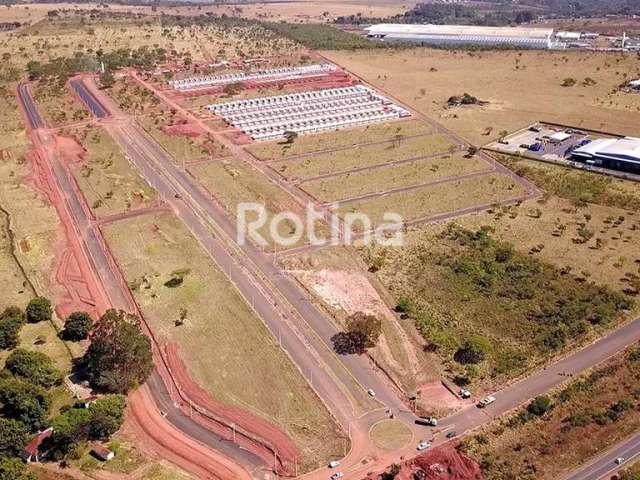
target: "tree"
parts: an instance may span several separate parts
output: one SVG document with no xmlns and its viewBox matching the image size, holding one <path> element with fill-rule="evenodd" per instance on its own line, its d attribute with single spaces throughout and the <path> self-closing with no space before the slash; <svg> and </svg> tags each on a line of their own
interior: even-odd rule
<svg viewBox="0 0 640 480">
<path fill-rule="evenodd" d="M 491 349 L 490 343 L 486 338 L 476 335 L 467 339 L 459 348 L 454 355 L 454 359 L 459 363 L 464 364 L 476 364 L 482 362 Z"/>
<path fill-rule="evenodd" d="M 31 80 L 35 80 L 39 78 L 42 74 L 43 70 L 41 63 L 37 61 L 29 61 L 26 66 L 27 71 L 28 75 Z"/>
<path fill-rule="evenodd" d="M 298 133 L 293 131 L 285 131 L 283 135 L 285 138 L 285 143 L 289 145 L 293 144 L 294 142 L 298 137 Z"/>
<path fill-rule="evenodd" d="M 52 317 L 52 309 L 50 301 L 44 297 L 36 297 L 31 300 L 27 306 L 26 311 L 26 318 L 27 322 L 32 323 L 37 323 L 41 321 L 50 321 Z"/>
<path fill-rule="evenodd" d="M 35 474 L 28 471 L 25 463 L 20 458 L 8 458 L 0 461 L 0 480 L 38 480 Z"/>
<path fill-rule="evenodd" d="M 63 339 L 73 341 L 79 341 L 87 338 L 92 328 L 93 323 L 91 318 L 87 312 L 73 312 L 67 317 L 62 334 Z"/>
<path fill-rule="evenodd" d="M 30 437 L 28 428 L 21 422 L 11 419 L 0 418 L 0 459 L 18 456 L 28 442 Z"/>
<path fill-rule="evenodd" d="M 46 442 L 44 448 L 47 452 L 47 456 L 56 460 L 60 460 L 70 453 L 78 442 L 86 440 L 88 436 L 91 413 L 87 409 L 81 408 L 72 408 L 59 415 L 52 420 L 51 425 L 53 429 L 53 434 Z"/>
<path fill-rule="evenodd" d="M 89 407 L 90 419 L 88 435 L 90 439 L 99 440 L 106 440 L 120 428 L 124 419 L 124 411 L 126 404 L 126 400 L 124 396 L 120 395 L 113 395 L 96 401 Z"/>
<path fill-rule="evenodd" d="M 337 352 L 342 354 L 357 353 L 362 354 L 369 348 L 375 347 L 382 332 L 382 325 L 381 320 L 374 316 L 365 314 L 362 312 L 357 312 L 347 319 L 346 326 L 346 331 L 336 335 L 332 338 L 334 344 L 334 348 Z"/>
<path fill-rule="evenodd" d="M 45 388 L 49 388 L 61 382 L 61 373 L 55 366 L 50 358 L 41 352 L 29 351 L 22 349 L 17 349 L 10 354 L 5 363 L 5 368 L 14 375 L 22 378 L 34 384 Z"/>
<path fill-rule="evenodd" d="M 101 86 L 106 89 L 111 88 L 115 83 L 115 79 L 113 74 L 111 70 L 109 69 L 105 69 L 105 71 L 101 74 L 99 78 Z"/>
<path fill-rule="evenodd" d="M 478 148 L 474 146 L 469 146 L 467 150 L 467 154 L 465 156 L 468 158 L 470 158 L 474 156 L 478 153 Z"/>
<path fill-rule="evenodd" d="M 542 416 L 546 413 L 552 409 L 553 405 L 551 399 L 547 396 L 538 396 L 531 401 L 527 407 L 527 411 L 531 414 L 537 416 Z"/>
<path fill-rule="evenodd" d="M 7 350 L 15 348 L 19 342 L 19 334 L 21 329 L 25 322 L 24 313 L 17 307 L 7 307 L 0 315 L 0 349 L 7 349 Z"/>
<path fill-rule="evenodd" d="M 139 318 L 135 315 L 110 309 L 97 321 L 91 334 L 91 343 L 83 358 L 83 364 L 92 386 L 108 392 L 119 393 L 124 393 L 144 382 L 150 374 L 153 368 L 151 345 L 150 340 L 141 332 Z"/>
<path fill-rule="evenodd" d="M 42 427 L 45 423 L 50 405 L 50 398 L 46 390 L 41 387 L 29 383 L 23 380 L 15 378 L 10 378 L 0 381 L 0 403 L 3 407 L 2 412 L 5 416 L 19 421 L 23 423 L 32 431 L 36 431 Z"/>
</svg>

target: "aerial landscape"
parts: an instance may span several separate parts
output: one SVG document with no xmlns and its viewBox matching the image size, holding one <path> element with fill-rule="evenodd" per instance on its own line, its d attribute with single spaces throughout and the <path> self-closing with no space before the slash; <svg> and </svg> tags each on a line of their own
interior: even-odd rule
<svg viewBox="0 0 640 480">
<path fill-rule="evenodd" d="M 119 0 L 73 2 L 4 0 L 0 6 L 0 311 L 0 480 L 217 480 L 298 478 L 312 480 L 640 480 L 640 4 L 635 0 Z"/>
</svg>

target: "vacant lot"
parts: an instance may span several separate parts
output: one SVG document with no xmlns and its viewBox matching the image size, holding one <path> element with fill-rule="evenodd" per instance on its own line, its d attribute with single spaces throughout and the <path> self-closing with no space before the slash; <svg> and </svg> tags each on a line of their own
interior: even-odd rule
<svg viewBox="0 0 640 480">
<path fill-rule="evenodd" d="M 353 147 L 360 144 L 387 141 L 391 141 L 395 138 L 399 138 L 432 133 L 431 127 L 421 122 L 413 120 L 386 123 L 370 125 L 365 127 L 343 130 L 299 137 L 293 144 L 274 143 L 276 142 L 255 145 L 249 148 L 254 155 L 263 160 L 274 160 L 283 159 L 303 154 L 341 148 Z"/>
<path fill-rule="evenodd" d="M 342 451 L 343 442 L 332 419 L 318 399 L 281 350 L 270 333 L 233 286 L 207 256 L 178 219 L 167 214 L 129 220 L 106 226 L 103 231 L 144 315 L 159 338 L 177 342 L 183 357 L 194 379 L 216 399 L 248 410 L 280 426 L 290 434 L 304 454 L 304 468 L 316 467 Z M 182 316 L 184 323 L 181 327 L 174 325 Z"/>
<path fill-rule="evenodd" d="M 156 197 L 156 193 L 137 173 L 135 169 L 124 156 L 118 146 L 103 128 L 86 128 L 75 132 L 75 136 L 80 142 L 86 151 L 83 163 L 73 171 L 75 178 L 89 205 L 97 216 L 104 216 L 149 206 Z"/>
<path fill-rule="evenodd" d="M 364 200 L 341 204 L 338 211 L 341 216 L 350 213 L 363 213 L 369 216 L 374 227 L 382 223 L 385 212 L 393 212 L 399 214 L 405 221 L 409 221 L 444 213 L 451 212 L 476 206 L 488 205 L 515 198 L 524 194 L 524 188 L 505 175 L 495 173 L 467 179 L 455 180 L 441 184 L 424 187 L 404 192 L 400 192 Z"/>
<path fill-rule="evenodd" d="M 57 83 L 42 80 L 32 84 L 32 90 L 37 104 L 40 111 L 48 125 L 52 127 L 56 127 L 70 123 L 86 120 L 89 116 L 88 111 L 80 104 L 76 100 L 65 86 Z"/>
<path fill-rule="evenodd" d="M 626 80 L 640 76 L 636 55 L 625 55 L 584 52 L 512 51 L 492 51 L 472 52 L 417 48 L 401 51 L 325 52 L 328 57 L 445 125 L 476 145 L 485 144 L 491 138 L 497 138 L 502 130 L 510 131 L 538 120 L 544 120 L 634 135 L 638 135 L 637 120 L 640 107 L 640 96 L 613 91 Z M 448 98 L 465 92 L 487 102 L 486 106 L 445 107 Z M 561 87 L 566 78 L 577 80 L 574 87 Z"/>
<path fill-rule="evenodd" d="M 193 166 L 189 169 L 203 186 L 225 207 L 234 220 L 239 213 L 238 208 L 239 203 L 253 203 L 265 206 L 268 221 L 257 231 L 271 245 L 274 239 L 270 233 L 270 219 L 282 212 L 296 212 L 302 215 L 304 209 L 286 192 L 270 181 L 261 173 L 256 171 L 242 161 L 236 159 L 220 160 Z M 285 238 L 294 237 L 298 232 L 294 223 L 287 221 L 283 221 L 278 224 L 278 233 Z M 258 218 L 256 213 L 249 211 L 246 216 L 248 222 L 254 221 Z M 326 232 L 326 227 L 322 223 L 317 223 L 317 233 Z"/>
<path fill-rule="evenodd" d="M 301 187 L 321 201 L 330 202 L 368 194 L 421 184 L 452 176 L 489 169 L 489 164 L 477 157 L 466 158 L 461 153 L 453 156 L 446 155 L 441 157 L 417 160 L 397 165 L 393 165 L 303 183 Z"/>
<path fill-rule="evenodd" d="M 469 382 L 495 388 L 495 384 L 523 373 L 534 364 L 603 333 L 625 317 L 624 311 L 633 305 L 632 298 L 614 289 L 586 281 L 582 274 L 538 259 L 533 253 L 515 249 L 506 242 L 495 240 L 490 227 L 466 230 L 453 225 L 431 225 L 409 234 L 402 249 L 369 249 L 364 251 L 364 258 L 398 302 L 408 305 L 409 315 L 430 346 L 452 370 L 455 382 Z M 476 222 L 482 225 L 489 223 L 485 215 Z M 533 232 L 538 228 L 531 224 L 526 232 Z"/>
<path fill-rule="evenodd" d="M 411 430 L 402 422 L 394 420 L 382 420 L 371 428 L 369 435 L 375 446 L 384 450 L 397 450 L 404 447 L 409 444 L 413 437 Z"/>
<path fill-rule="evenodd" d="M 303 179 L 321 175 L 344 172 L 357 168 L 388 163 L 394 161 L 423 157 L 438 154 L 443 154 L 449 151 L 454 152 L 458 149 L 446 135 L 427 135 L 407 139 L 397 142 L 392 142 L 362 146 L 347 150 L 339 150 L 292 159 L 277 161 L 270 164 L 273 168 L 288 179 Z"/>
<path fill-rule="evenodd" d="M 550 397 L 550 405 L 533 413 L 534 408 L 524 409 L 516 414 L 500 420 L 464 442 L 463 449 L 480 463 L 484 477 L 488 480 L 509 478 L 545 480 L 563 478 L 574 468 L 637 430 L 640 426 L 637 383 L 640 378 L 639 358 L 640 352 L 637 346 L 616 356 L 591 372 L 577 379 Z"/>
</svg>

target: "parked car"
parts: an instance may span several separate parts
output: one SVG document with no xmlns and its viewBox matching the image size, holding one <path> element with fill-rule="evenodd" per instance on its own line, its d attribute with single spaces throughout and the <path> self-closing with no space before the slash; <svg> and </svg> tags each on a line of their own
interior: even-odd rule
<svg viewBox="0 0 640 480">
<path fill-rule="evenodd" d="M 466 399 L 470 398 L 471 397 L 471 393 L 469 390 L 465 389 L 460 389 L 458 393 L 461 398 Z"/>
<path fill-rule="evenodd" d="M 367 392 L 371 397 L 375 397 L 376 395 L 375 391 L 372 389 L 368 389 Z"/>
<path fill-rule="evenodd" d="M 422 451 L 429 448 L 432 445 L 428 442 L 422 441 L 417 445 L 417 449 L 418 451 Z"/>
<path fill-rule="evenodd" d="M 335 468 L 339 466 L 340 464 L 340 462 L 336 460 L 329 462 L 329 465 L 328 463 L 329 468 Z"/>
<path fill-rule="evenodd" d="M 480 408 L 483 408 L 495 402 L 496 400 L 497 399 L 493 396 L 488 396 L 484 398 L 476 405 Z"/>
<path fill-rule="evenodd" d="M 331 477 L 330 476 L 331 480 L 337 480 L 343 477 L 345 475 L 341 472 L 336 472 Z"/>
</svg>

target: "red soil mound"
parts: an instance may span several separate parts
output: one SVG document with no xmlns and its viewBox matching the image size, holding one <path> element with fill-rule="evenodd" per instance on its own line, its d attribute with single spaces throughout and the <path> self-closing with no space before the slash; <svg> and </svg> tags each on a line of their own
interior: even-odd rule
<svg viewBox="0 0 640 480">
<path fill-rule="evenodd" d="M 192 402 L 222 419 L 228 424 L 235 424 L 238 431 L 246 431 L 249 437 L 260 439 L 266 445 L 275 450 L 282 464 L 287 470 L 294 466 L 296 461 L 300 456 L 300 452 L 293 441 L 282 430 L 266 421 L 251 414 L 241 409 L 218 402 L 211 398 L 208 393 L 195 383 L 189 374 L 186 367 L 179 356 L 178 347 L 174 342 L 166 346 L 165 350 L 168 366 L 177 383 L 185 394 Z"/>
<path fill-rule="evenodd" d="M 54 138 L 56 151 L 67 164 L 82 163 L 86 152 L 83 147 L 79 144 L 75 138 L 56 135 Z"/>
<path fill-rule="evenodd" d="M 439 446 L 403 464 L 402 469 L 397 478 L 401 480 L 479 480 L 483 478 L 479 466 L 475 461 L 459 451 L 456 444 L 449 442 L 449 443 Z"/>
</svg>

